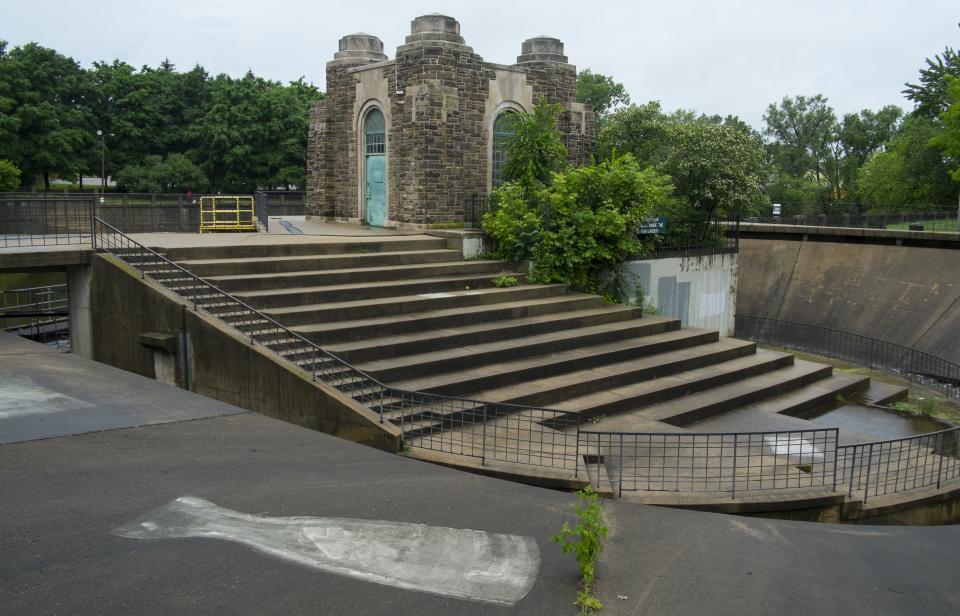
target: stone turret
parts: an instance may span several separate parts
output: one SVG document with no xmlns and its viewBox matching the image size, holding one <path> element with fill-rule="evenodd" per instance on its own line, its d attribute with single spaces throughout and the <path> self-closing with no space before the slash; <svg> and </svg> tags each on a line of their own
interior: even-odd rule
<svg viewBox="0 0 960 616">
<path fill-rule="evenodd" d="M 409 44 L 424 41 L 443 41 L 461 44 L 466 43 L 460 35 L 460 25 L 458 21 L 451 17 L 435 13 L 414 18 L 411 23 L 411 34 L 405 38 L 405 43 Z"/>
<path fill-rule="evenodd" d="M 566 64 L 569 60 L 564 54 L 564 46 L 563 42 L 555 38 L 544 36 L 540 36 L 525 40 L 522 44 L 521 54 L 517 59 L 517 65 L 532 62 L 557 62 Z"/>
<path fill-rule="evenodd" d="M 386 60 L 387 56 L 383 52 L 383 43 L 378 37 L 364 33 L 357 33 L 343 36 L 339 41 L 339 51 L 335 53 L 334 60 L 352 60 L 362 62 L 376 62 Z"/>
</svg>

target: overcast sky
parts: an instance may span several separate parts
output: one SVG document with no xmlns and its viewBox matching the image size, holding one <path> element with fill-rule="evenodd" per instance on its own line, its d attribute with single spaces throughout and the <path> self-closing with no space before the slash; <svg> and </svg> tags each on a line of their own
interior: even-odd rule
<svg viewBox="0 0 960 616">
<path fill-rule="evenodd" d="M 562 39 L 571 64 L 613 76 L 625 85 L 635 103 L 658 99 L 667 110 L 686 108 L 713 114 L 736 114 L 760 129 L 766 105 L 787 95 L 824 93 L 838 114 L 893 104 L 910 107 L 900 93 L 905 81 L 914 81 L 925 59 L 947 47 L 960 48 L 960 1 L 956 0 L 792 0 L 705 0 L 574 2 L 565 0 L 409 1 L 189 0 L 100 0 L 91 3 L 74 0 L 0 0 L 0 38 L 16 46 L 33 40 L 74 58 L 86 66 L 97 60 L 120 59 L 135 65 L 156 65 L 166 57 L 184 71 L 199 62 L 212 74 L 224 72 L 238 77 L 249 69 L 259 76 L 286 82 L 302 77 L 324 89 L 324 63 L 333 57 L 340 36 L 362 30 L 380 37 L 390 58 L 409 32 L 411 18 L 436 11 L 458 18 L 466 43 L 488 61 L 513 64 L 524 38 L 545 34 Z"/>
</svg>

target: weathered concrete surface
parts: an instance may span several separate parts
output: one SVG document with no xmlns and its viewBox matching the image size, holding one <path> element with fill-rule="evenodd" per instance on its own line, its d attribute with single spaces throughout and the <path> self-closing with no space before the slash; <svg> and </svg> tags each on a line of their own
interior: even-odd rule
<svg viewBox="0 0 960 616">
<path fill-rule="evenodd" d="M 960 250 L 921 247 L 780 239 L 741 239 L 737 313 L 805 323 L 850 332 L 915 348 L 960 363 Z"/>
<path fill-rule="evenodd" d="M 628 262 L 625 266 L 628 271 L 637 276 L 637 281 L 646 300 L 656 308 L 660 314 L 680 318 L 683 325 L 718 330 L 721 336 L 733 336 L 736 302 L 738 267 L 736 254 L 719 254 L 703 256 L 677 257 Z M 638 295 L 634 289 L 633 298 Z"/>
<path fill-rule="evenodd" d="M 236 407 L 212 400 L 71 354 L 66 354 L 55 348 L 0 332 L 0 443 L 20 442 L 83 433 L 205 418 L 242 412 Z"/>
<path fill-rule="evenodd" d="M 87 265 L 90 261 L 93 251 L 90 246 L 78 245 L 54 245 L 50 246 L 36 246 L 6 247 L 0 248 L 0 272 L 55 271 L 62 271 L 66 266 Z"/>
<path fill-rule="evenodd" d="M 379 423 L 378 417 L 337 390 L 310 379 L 306 374 L 290 365 L 276 360 L 272 354 L 215 320 L 193 311 L 188 304 L 171 293 L 141 279 L 138 272 L 111 256 L 97 255 L 92 262 L 91 293 L 93 320 L 94 359 L 152 378 L 157 378 L 155 349 L 142 344 L 140 335 L 149 332 L 161 334 L 186 334 L 189 388 L 197 393 L 306 427 L 392 451 L 400 449 L 399 430 L 392 425 Z"/>
<path fill-rule="evenodd" d="M 323 615 L 572 614 L 579 573 L 572 557 L 563 555 L 550 538 L 569 516 L 572 495 L 463 473 L 388 454 L 262 416 L 234 410 L 237 414 L 0 446 L 0 590 L 5 614 L 244 614 Z M 756 519 L 611 502 L 605 503 L 611 534 L 599 564 L 596 588 L 608 614 L 717 615 L 906 614 L 953 615 L 960 609 L 960 592 L 956 588 L 960 527 L 847 527 Z M 529 594 L 512 608 L 445 597 L 351 579 L 268 556 L 241 544 L 201 538 L 142 541 L 116 536 L 110 531 L 184 495 L 193 495 L 232 509 L 265 517 L 311 516 L 384 520 L 533 537 L 541 557 L 539 574 Z M 121 387 L 97 401 L 134 411 L 142 402 L 128 391 L 172 390 L 126 372 Z M 105 367 L 86 376 L 87 383 L 64 380 L 55 385 L 63 396 L 83 397 L 81 386 L 108 390 L 117 372 Z M 169 404 L 181 412 L 201 414 L 211 405 L 226 406 L 184 391 Z M 25 361 L 17 373 L 39 379 L 42 375 Z M 63 370 L 74 360 L 54 353 Z"/>
</svg>

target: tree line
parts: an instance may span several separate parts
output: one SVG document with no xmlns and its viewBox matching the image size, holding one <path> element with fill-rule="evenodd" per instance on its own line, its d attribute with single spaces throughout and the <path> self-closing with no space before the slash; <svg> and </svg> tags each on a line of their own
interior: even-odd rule
<svg viewBox="0 0 960 616">
<path fill-rule="evenodd" d="M 767 106 L 761 132 L 734 116 L 712 116 L 688 110 L 665 112 L 656 100 L 641 105 L 631 104 L 629 94 L 613 78 L 584 71 L 577 78 L 578 99 L 592 105 L 598 114 L 598 158 L 605 161 L 625 152 L 673 179 L 676 209 L 698 209 L 710 215 L 758 214 L 771 203 L 790 205 L 794 213 L 848 211 L 851 204 L 863 212 L 956 208 L 960 183 L 960 58 L 949 46 L 942 53 L 927 59 L 916 83 L 907 83 L 902 93 L 915 105 L 908 113 L 896 105 L 837 116 L 824 95 L 786 97 Z"/>
<path fill-rule="evenodd" d="M 324 94 L 302 79 L 285 85 L 248 73 L 239 79 L 223 74 L 211 77 L 200 64 L 183 73 L 165 59 L 158 67 L 134 67 L 122 61 L 96 62 L 87 70 L 71 58 L 32 42 L 8 50 L 6 41 L 0 41 L 0 185 L 6 190 L 39 186 L 49 190 L 51 178 L 75 180 L 87 176 L 100 176 L 102 163 L 120 189 L 142 192 L 224 191 L 249 193 L 258 188 L 304 187 L 307 137 L 310 104 Z"/>
</svg>

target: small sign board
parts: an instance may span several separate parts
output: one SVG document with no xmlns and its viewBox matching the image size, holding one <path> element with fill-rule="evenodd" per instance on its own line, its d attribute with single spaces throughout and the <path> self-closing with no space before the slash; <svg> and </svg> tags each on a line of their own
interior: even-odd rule
<svg viewBox="0 0 960 616">
<path fill-rule="evenodd" d="M 772 204 L 772 215 L 775 216 L 780 216 L 781 214 L 782 208 L 780 203 L 776 203 Z"/>
<path fill-rule="evenodd" d="M 639 234 L 642 235 L 662 235 L 666 233 L 667 220 L 666 217 L 649 217 L 644 220 L 640 227 Z"/>
</svg>

